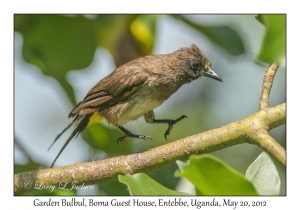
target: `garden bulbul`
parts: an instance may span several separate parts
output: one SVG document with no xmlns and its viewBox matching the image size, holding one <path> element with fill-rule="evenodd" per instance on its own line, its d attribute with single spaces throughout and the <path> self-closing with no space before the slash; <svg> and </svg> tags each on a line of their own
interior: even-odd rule
<svg viewBox="0 0 300 210">
<path fill-rule="evenodd" d="M 165 101 L 183 85 L 197 79 L 202 76 L 208 77 L 222 82 L 221 77 L 216 74 L 211 68 L 211 64 L 207 58 L 203 53 L 196 45 L 192 44 L 191 47 L 187 47 L 181 48 L 173 53 L 167 54 L 151 55 L 134 60 L 120 66 L 107 76 L 98 82 L 87 94 L 82 101 L 77 104 L 74 109 L 70 112 L 69 117 L 74 117 L 74 119 L 56 138 L 48 150 L 67 129 L 74 125 L 75 128 L 56 157 L 51 166 L 52 167 L 57 159 L 64 149 L 74 136 L 76 137 L 89 125 L 100 122 L 104 119 L 110 124 L 115 126 L 124 132 L 125 136 L 118 138 L 117 143 L 122 141 L 127 137 L 143 139 L 151 139 L 150 136 L 138 135 L 132 133 L 124 128 L 123 125 L 132 120 L 136 120 L 143 115 L 147 123 L 164 123 L 168 124 L 168 128 L 165 133 L 165 138 L 170 132 L 174 124 L 187 117 L 184 115 L 175 120 L 165 119 L 156 119 L 153 110 Z"/>
</svg>

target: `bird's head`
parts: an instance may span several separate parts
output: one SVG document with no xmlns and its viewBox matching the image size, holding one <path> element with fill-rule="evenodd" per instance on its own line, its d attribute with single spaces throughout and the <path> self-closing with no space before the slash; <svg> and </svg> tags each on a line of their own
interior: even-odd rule
<svg viewBox="0 0 300 210">
<path fill-rule="evenodd" d="M 194 79 L 196 79 L 202 76 L 208 77 L 219 81 L 223 82 L 222 78 L 211 69 L 211 64 L 210 62 L 204 54 L 196 45 L 192 44 L 191 47 L 187 48 L 182 48 L 180 49 L 183 54 L 182 54 L 185 59 L 187 67 L 187 73 Z"/>
</svg>

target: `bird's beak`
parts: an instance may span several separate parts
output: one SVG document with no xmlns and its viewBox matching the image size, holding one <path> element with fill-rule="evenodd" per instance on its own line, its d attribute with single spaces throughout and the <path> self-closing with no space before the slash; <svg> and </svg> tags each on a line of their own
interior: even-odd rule
<svg viewBox="0 0 300 210">
<path fill-rule="evenodd" d="M 217 80 L 221 82 L 223 82 L 222 78 L 211 69 L 209 69 L 206 73 L 205 71 L 203 76 L 211 78 Z"/>
</svg>

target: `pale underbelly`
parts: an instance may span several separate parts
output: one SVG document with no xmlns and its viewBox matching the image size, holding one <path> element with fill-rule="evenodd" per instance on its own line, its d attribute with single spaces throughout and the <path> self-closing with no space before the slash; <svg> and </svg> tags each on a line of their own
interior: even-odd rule
<svg viewBox="0 0 300 210">
<path fill-rule="evenodd" d="M 104 110 L 101 113 L 106 119 L 109 124 L 118 125 L 122 125 L 130 121 L 136 120 L 140 117 L 144 115 L 146 113 L 154 109 L 162 104 L 164 100 L 168 98 L 169 97 L 162 97 L 158 91 L 153 88 L 151 88 L 143 87 L 134 95 L 129 99 L 126 101 L 120 103 L 111 108 Z"/>
</svg>

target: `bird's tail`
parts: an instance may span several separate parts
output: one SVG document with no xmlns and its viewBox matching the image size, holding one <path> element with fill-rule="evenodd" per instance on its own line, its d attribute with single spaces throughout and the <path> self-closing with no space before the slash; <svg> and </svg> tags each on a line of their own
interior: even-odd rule
<svg viewBox="0 0 300 210">
<path fill-rule="evenodd" d="M 71 124 L 70 124 L 59 134 L 57 136 L 54 141 L 51 145 L 48 150 L 49 152 L 49 150 L 58 139 L 66 130 L 72 126 L 72 125 L 77 124 L 74 130 L 69 137 L 63 146 L 54 160 L 51 166 L 50 167 L 52 168 L 58 158 L 65 148 L 67 146 L 74 136 L 75 136 L 76 139 L 77 137 L 85 128 L 88 125 L 89 121 L 91 115 L 89 114 L 90 115 L 81 116 L 77 115 Z M 78 122 L 79 120 L 79 124 Z M 83 119 L 80 119 L 81 118 Z"/>
</svg>

